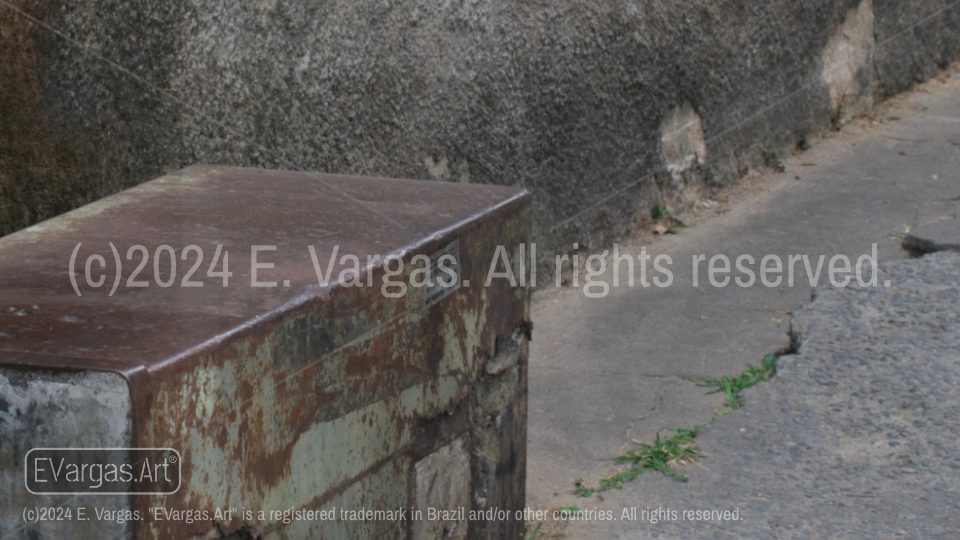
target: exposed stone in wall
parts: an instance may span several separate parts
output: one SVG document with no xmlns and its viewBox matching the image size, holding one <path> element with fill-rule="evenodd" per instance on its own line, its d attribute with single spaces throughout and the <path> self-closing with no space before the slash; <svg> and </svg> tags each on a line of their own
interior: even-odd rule
<svg viewBox="0 0 960 540">
<path fill-rule="evenodd" d="M 679 190 L 689 184 L 701 183 L 703 179 L 702 167 L 706 162 L 706 148 L 701 118 L 689 102 L 685 102 L 681 106 L 669 108 L 661 128 L 661 151 L 662 159 L 670 176 L 673 188 Z"/>
<path fill-rule="evenodd" d="M 877 86 L 873 64 L 873 48 L 875 44 L 873 0 L 863 0 L 857 8 L 849 10 L 845 21 L 829 39 L 823 53 L 823 64 L 821 79 L 829 94 L 830 103 L 835 109 L 834 123 L 842 122 L 872 107 Z"/>
</svg>

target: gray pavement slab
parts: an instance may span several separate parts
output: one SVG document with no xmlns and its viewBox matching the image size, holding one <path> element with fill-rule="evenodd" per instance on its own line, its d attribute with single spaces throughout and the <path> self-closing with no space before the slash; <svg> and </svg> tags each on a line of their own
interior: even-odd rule
<svg viewBox="0 0 960 540">
<path fill-rule="evenodd" d="M 739 374 L 748 362 L 756 365 L 765 354 L 790 350 L 790 314 L 810 301 L 814 288 L 801 271 L 793 286 L 707 287 L 702 263 L 697 287 L 693 287 L 693 255 L 725 254 L 732 260 L 745 253 L 758 260 L 765 255 L 807 255 L 813 259 L 843 254 L 854 260 L 876 247 L 879 260 L 906 259 L 897 233 L 952 215 L 954 198 L 960 196 L 960 80 L 951 77 L 930 90 L 892 99 L 874 115 L 883 123 L 864 121 L 814 143 L 813 148 L 787 160 L 790 171 L 762 178 L 733 193 L 731 200 L 690 219 L 695 226 L 661 237 L 640 239 L 620 249 L 638 255 L 642 244 L 653 258 L 664 253 L 672 258 L 673 283 L 668 287 L 614 287 L 605 298 L 587 298 L 581 288 L 546 288 L 536 294 L 532 313 L 537 327 L 531 344 L 528 452 L 528 507 L 547 509 L 573 503 L 588 506 L 600 500 L 577 498 L 570 493 L 577 478 L 594 485 L 600 477 L 618 469 L 609 459 L 629 448 L 635 440 L 651 441 L 658 430 L 709 423 L 723 406 L 719 395 L 708 396 L 692 381 L 701 377 Z M 639 482 L 646 500 L 659 506 L 659 488 L 696 484 L 696 469 L 689 484 L 672 485 L 673 480 L 645 474 Z M 620 507 L 638 506 L 638 493 L 631 488 L 603 493 L 605 503 Z M 591 522 L 566 528 L 569 538 L 604 538 L 604 527 L 616 527 Z M 712 425 L 741 422 L 746 426 L 765 413 L 748 406 L 721 418 Z M 777 431 L 766 444 L 750 451 L 775 452 Z M 711 537 L 710 527 L 687 538 Z M 714 470 L 714 455 L 703 462 L 707 470 Z M 609 256 L 605 280 L 612 283 Z M 744 446 L 764 441 L 739 439 Z M 731 437 L 742 437 L 738 424 Z"/>
<path fill-rule="evenodd" d="M 657 523 L 639 513 L 637 520 L 574 522 L 565 532 L 573 538 L 673 538 L 762 539 L 785 538 L 902 538 L 947 539 L 960 537 L 960 452 L 955 448 L 960 437 L 960 255 L 948 252 L 929 255 L 922 259 L 882 263 L 881 279 L 893 281 L 889 289 L 820 289 L 815 301 L 798 312 L 792 322 L 799 353 L 780 357 L 776 377 L 741 393 L 746 406 L 712 422 L 698 439 L 702 451 L 709 455 L 700 465 L 680 468 L 690 479 L 685 484 L 655 473 L 646 474 L 609 497 L 585 500 L 581 507 L 610 511 L 619 519 L 625 506 L 673 511 Z M 737 519 L 697 521 L 685 511 L 734 511 Z"/>
</svg>

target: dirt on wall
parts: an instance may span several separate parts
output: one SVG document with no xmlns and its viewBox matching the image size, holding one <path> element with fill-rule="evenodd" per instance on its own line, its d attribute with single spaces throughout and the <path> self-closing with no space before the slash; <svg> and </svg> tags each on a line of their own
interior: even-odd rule
<svg viewBox="0 0 960 540">
<path fill-rule="evenodd" d="M 0 233 L 6 234 L 88 203 L 118 190 L 119 184 L 107 165 L 98 155 L 87 137 L 73 129 L 58 132 L 43 108 L 40 81 L 40 66 L 50 44 L 48 34 L 24 17 L 3 7 L 0 11 Z M 48 19 L 55 7 L 50 4 L 23 3 L 21 9 L 40 20 Z"/>
</svg>

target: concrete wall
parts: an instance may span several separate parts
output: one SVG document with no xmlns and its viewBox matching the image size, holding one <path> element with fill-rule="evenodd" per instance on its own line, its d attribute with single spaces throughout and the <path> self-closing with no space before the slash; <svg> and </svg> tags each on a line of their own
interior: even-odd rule
<svg viewBox="0 0 960 540">
<path fill-rule="evenodd" d="M 762 150 L 789 151 L 803 139 L 928 75 L 960 52 L 960 9 L 941 10 L 949 0 L 690 0 L 560 0 L 544 3 L 479 0 L 333 0 L 322 2 L 260 0 L 253 2 L 92 0 L 88 2 L 17 0 L 18 5 L 100 55 L 126 66 L 148 86 L 0 7 L 0 46 L 17 54 L 0 55 L 5 82 L 0 87 L 0 223 L 4 233 L 104 194 L 195 162 L 313 170 L 383 176 L 522 185 L 535 193 L 534 235 L 542 262 L 574 242 L 593 250 L 629 233 L 635 215 L 647 215 L 654 202 L 680 194 L 690 203 L 708 186 L 731 182 L 762 162 Z M 560 228 L 554 225 L 653 170 L 652 178 Z M 899 32 L 934 13 L 919 28 Z"/>
</svg>

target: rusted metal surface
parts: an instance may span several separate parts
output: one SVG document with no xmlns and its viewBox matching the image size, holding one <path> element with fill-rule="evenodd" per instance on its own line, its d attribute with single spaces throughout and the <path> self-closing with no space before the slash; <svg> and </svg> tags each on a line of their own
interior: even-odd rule
<svg viewBox="0 0 960 540">
<path fill-rule="evenodd" d="M 151 507 L 209 510 L 231 508 L 253 510 L 252 520 L 241 513 L 223 521 L 138 521 L 137 538 L 186 538 L 218 528 L 225 534 L 242 529 L 269 537 L 392 538 L 410 534 L 406 525 L 393 522 L 276 522 L 258 517 L 258 510 L 410 507 L 412 466 L 424 454 L 423 421 L 463 407 L 505 338 L 516 338 L 524 357 L 514 370 L 513 402 L 497 405 L 525 416 L 525 347 L 529 290 L 499 280 L 482 287 L 497 245 L 504 245 L 513 258 L 529 235 L 529 194 L 523 190 L 493 186 L 356 178 L 195 165 L 0 240 L 0 364 L 23 369 L 98 370 L 120 373 L 129 381 L 134 411 L 134 445 L 141 447 L 174 447 L 183 455 L 183 487 L 176 495 L 136 497 L 136 504 L 145 515 Z M 470 284 L 424 309 L 423 289 L 409 288 L 403 298 L 387 298 L 379 292 L 384 270 L 379 262 L 360 271 L 363 284 L 371 273 L 374 287 L 346 287 L 338 280 L 319 285 L 308 246 L 314 246 L 319 266 L 326 272 L 334 244 L 339 246 L 334 275 L 351 266 L 338 259 L 346 254 L 384 256 L 404 250 L 405 274 L 394 278 L 409 283 L 413 255 L 434 253 L 458 239 L 460 274 Z M 114 279 L 110 241 L 123 257 L 131 245 L 144 245 L 152 258 L 139 275 L 149 287 L 87 288 L 78 297 L 69 280 L 68 260 L 78 242 L 77 262 L 99 252 L 108 261 L 107 283 Z M 152 256 L 161 244 L 174 247 L 178 269 L 177 283 L 167 289 L 156 286 Z M 195 276 L 204 287 L 180 288 L 181 278 L 195 258 L 179 259 L 186 245 L 201 246 L 205 259 Z M 229 253 L 230 285 L 203 276 L 217 244 Z M 250 287 L 252 245 L 276 245 L 276 251 L 261 251 L 258 258 L 275 266 L 259 270 L 260 280 L 278 282 L 275 288 Z M 518 441 L 511 472 L 510 456 L 503 457 L 496 474 L 522 474 L 523 441 Z M 466 428 L 461 426 L 436 440 L 438 446 Z M 123 282 L 138 258 L 124 263 Z"/>
</svg>

